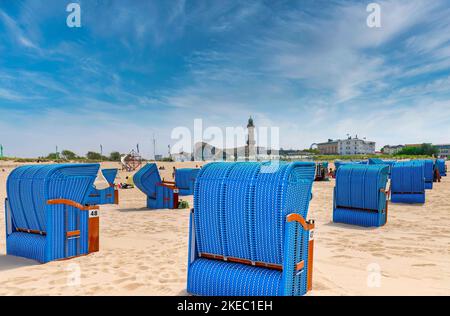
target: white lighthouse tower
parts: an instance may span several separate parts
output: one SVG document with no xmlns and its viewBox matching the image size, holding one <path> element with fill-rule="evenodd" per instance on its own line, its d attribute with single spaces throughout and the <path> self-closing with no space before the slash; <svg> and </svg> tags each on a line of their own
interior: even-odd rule
<svg viewBox="0 0 450 316">
<path fill-rule="evenodd" d="M 250 117 L 247 126 L 248 131 L 248 135 L 246 155 L 246 160 L 256 160 L 256 149 L 255 132 L 255 128 L 253 120 L 251 116 Z"/>
</svg>

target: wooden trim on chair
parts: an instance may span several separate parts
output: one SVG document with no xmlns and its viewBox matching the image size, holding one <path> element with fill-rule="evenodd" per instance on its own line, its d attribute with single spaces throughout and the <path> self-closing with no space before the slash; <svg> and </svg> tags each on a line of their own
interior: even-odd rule
<svg viewBox="0 0 450 316">
<path fill-rule="evenodd" d="M 73 231 L 69 231 L 66 233 L 66 237 L 68 238 L 81 236 L 79 235 L 81 234 L 80 230 L 75 230 Z"/>
<path fill-rule="evenodd" d="M 59 205 L 61 204 L 71 206 L 83 211 L 94 210 L 99 209 L 99 206 L 93 205 L 95 206 L 84 206 L 72 200 L 66 199 L 51 199 L 53 200 L 48 200 L 47 203 L 49 205 Z"/>
<path fill-rule="evenodd" d="M 251 260 L 233 257 L 225 257 L 221 255 L 210 254 L 206 253 L 201 253 L 200 252 L 199 257 L 210 259 L 220 260 L 237 263 L 267 268 L 271 269 L 282 270 L 282 265 L 280 264 L 276 264 L 261 262 L 252 262 Z"/>
<path fill-rule="evenodd" d="M 116 188 L 114 191 L 114 204 L 118 205 L 119 203 L 119 192 Z"/>
<path fill-rule="evenodd" d="M 295 266 L 296 271 L 302 270 L 304 268 L 305 264 L 303 260 L 296 264 L 296 268 Z"/>
<path fill-rule="evenodd" d="M 252 260 L 247 259 L 232 257 L 225 257 L 221 255 L 212 254 L 206 253 L 199 253 L 199 257 L 208 259 L 219 260 L 230 262 L 238 263 L 248 265 L 260 267 L 282 271 L 283 269 L 281 264 L 277 264 L 261 262 L 258 261 L 254 262 L 250 261 Z M 305 265 L 304 261 L 303 260 L 301 261 L 295 265 L 295 270 L 297 271 L 303 269 Z"/>
<path fill-rule="evenodd" d="M 175 190 L 173 189 L 178 189 L 175 185 L 170 183 L 165 182 L 161 182 L 156 184 L 159 186 L 165 187 L 171 189 Z"/>
<path fill-rule="evenodd" d="M 15 231 L 20 232 L 34 234 L 45 236 L 46 236 L 47 233 L 44 231 L 30 229 L 20 228 L 15 228 Z"/>
<path fill-rule="evenodd" d="M 300 215 L 295 213 L 290 213 L 292 214 L 287 215 L 287 222 L 293 222 L 293 221 L 297 222 L 303 226 L 304 230 L 310 230 L 314 228 L 315 226 L 314 222 L 306 222 L 304 218 Z"/>
</svg>

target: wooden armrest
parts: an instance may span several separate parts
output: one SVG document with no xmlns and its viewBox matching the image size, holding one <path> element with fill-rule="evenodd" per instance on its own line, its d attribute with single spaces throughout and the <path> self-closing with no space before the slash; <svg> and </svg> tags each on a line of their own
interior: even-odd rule
<svg viewBox="0 0 450 316">
<path fill-rule="evenodd" d="M 305 221 L 305 220 L 301 215 L 294 213 L 290 213 L 292 214 L 287 215 L 287 222 L 293 222 L 293 221 L 297 222 L 302 225 L 303 229 L 305 230 L 309 230 L 314 229 L 315 226 L 314 221 Z"/>
<path fill-rule="evenodd" d="M 48 200 L 47 203 L 49 205 L 66 205 L 74 207 L 79 209 L 83 211 L 94 210 L 99 209 L 99 206 L 93 205 L 95 206 L 84 206 L 72 200 L 66 199 L 51 199 L 53 200 Z"/>
<path fill-rule="evenodd" d="M 156 185 L 161 186 L 162 186 L 167 188 L 175 190 L 178 189 L 175 185 L 176 184 L 172 184 L 168 182 L 161 182 Z"/>
</svg>

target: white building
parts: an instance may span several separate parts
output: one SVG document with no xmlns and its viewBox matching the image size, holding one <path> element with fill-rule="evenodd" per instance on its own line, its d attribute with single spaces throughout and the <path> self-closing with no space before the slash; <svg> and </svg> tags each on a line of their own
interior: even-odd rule
<svg viewBox="0 0 450 316">
<path fill-rule="evenodd" d="M 375 142 L 364 140 L 366 139 L 360 139 L 356 136 L 355 138 L 349 137 L 346 139 L 338 140 L 334 140 L 330 139 L 326 142 L 317 144 L 318 149 L 321 154 L 349 155 L 368 154 L 375 154 Z"/>
<path fill-rule="evenodd" d="M 450 156 L 450 144 L 440 144 L 436 145 L 433 145 L 438 148 L 439 152 L 438 155 L 439 157 L 448 159 Z"/>
<path fill-rule="evenodd" d="M 171 155 L 171 158 L 176 162 L 182 162 L 191 161 L 192 157 L 192 155 L 191 153 L 181 152 L 180 153 L 174 154 Z"/>
<path fill-rule="evenodd" d="M 380 150 L 385 154 L 387 154 L 392 155 L 397 153 L 401 151 L 405 146 L 403 145 L 398 145 L 394 146 L 386 145 Z"/>
</svg>

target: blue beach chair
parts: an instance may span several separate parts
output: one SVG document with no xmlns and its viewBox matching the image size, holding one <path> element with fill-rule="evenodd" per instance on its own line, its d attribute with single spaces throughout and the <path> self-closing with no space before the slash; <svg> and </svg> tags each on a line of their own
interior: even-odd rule
<svg viewBox="0 0 450 316">
<path fill-rule="evenodd" d="M 36 260 L 43 263 L 55 260 L 79 256 L 98 250 L 98 206 L 84 206 L 99 169 L 99 164 L 55 164 L 53 165 L 42 165 L 22 166 L 15 169 L 11 172 L 7 180 L 7 197 L 5 201 L 6 218 L 6 240 L 7 254 Z"/>
<path fill-rule="evenodd" d="M 316 165 L 312 162 L 301 162 L 274 164 L 251 162 L 242 162 L 232 163 L 220 162 L 208 164 L 201 169 L 197 177 L 194 192 L 194 206 L 190 219 L 189 250 L 187 281 L 187 292 L 196 295 L 227 296 L 248 296 L 303 295 L 312 288 L 313 236 L 314 221 L 306 221 Z"/>
<path fill-rule="evenodd" d="M 367 227 L 377 227 L 385 225 L 387 221 L 388 203 L 388 193 L 386 189 L 389 167 L 386 165 L 347 165 L 339 168 L 336 178 L 336 185 L 334 189 L 333 214 L 333 222 L 343 223 Z"/>
<path fill-rule="evenodd" d="M 430 159 L 425 159 L 427 160 L 421 160 L 423 163 L 424 169 L 425 185 L 425 189 L 431 189 L 433 188 L 434 176 L 435 172 L 434 167 L 434 161 Z"/>
<path fill-rule="evenodd" d="M 175 170 L 175 185 L 179 190 L 179 195 L 182 196 L 193 195 L 194 193 L 194 186 L 197 175 L 200 169 L 198 168 L 181 168 Z"/>
<path fill-rule="evenodd" d="M 388 165 L 389 167 L 389 176 L 391 172 L 391 170 L 396 161 L 394 160 L 384 160 L 377 158 L 369 158 L 368 160 L 368 164 L 371 165 Z"/>
<path fill-rule="evenodd" d="M 162 181 L 156 163 L 149 163 L 143 167 L 133 176 L 134 185 L 147 195 L 147 208 L 152 209 L 163 209 L 167 208 L 171 209 L 178 208 L 178 196 L 179 192 L 174 182 Z"/>
<path fill-rule="evenodd" d="M 88 199 L 86 203 L 90 205 L 96 205 L 115 204 L 119 204 L 119 196 L 118 191 L 115 187 L 114 181 L 118 172 L 118 169 L 102 169 L 101 171 L 104 177 L 107 181 L 110 186 L 111 187 L 101 190 L 94 188 L 92 190 L 88 195 Z"/>
<path fill-rule="evenodd" d="M 337 160 L 334 162 L 335 168 L 335 173 L 341 166 L 348 165 L 365 165 L 369 163 L 366 161 L 343 161 Z"/>
<path fill-rule="evenodd" d="M 440 176 L 446 176 L 447 171 L 445 159 L 437 159 L 436 162 L 436 167 L 438 168 Z"/>
<path fill-rule="evenodd" d="M 391 178 L 391 202 L 396 203 L 425 203 L 425 188 L 424 161 L 404 161 L 402 162 L 397 162 L 392 169 Z"/>
</svg>

